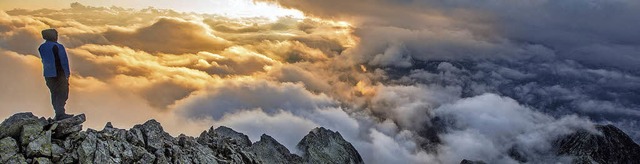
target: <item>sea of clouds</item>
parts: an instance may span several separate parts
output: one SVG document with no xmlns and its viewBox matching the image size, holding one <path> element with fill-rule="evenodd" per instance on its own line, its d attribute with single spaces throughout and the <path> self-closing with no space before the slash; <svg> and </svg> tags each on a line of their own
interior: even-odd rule
<svg viewBox="0 0 640 164">
<path fill-rule="evenodd" d="M 296 143 L 314 127 L 322 126 L 337 131 L 356 147 L 367 163 L 457 163 L 463 159 L 482 160 L 491 163 L 518 163 L 513 154 L 518 154 L 533 163 L 567 162 L 571 157 L 555 155 L 552 142 L 579 129 L 593 130 L 593 124 L 613 124 L 640 142 L 640 32 L 640 3 L 632 0 L 604 1 L 515 1 L 499 0 L 476 2 L 427 0 L 421 1 L 393 1 L 375 0 L 365 3 L 353 0 L 300 1 L 296 0 L 264 0 L 305 12 L 307 18 L 282 17 L 275 21 L 267 18 L 236 18 L 149 8 L 140 10 L 115 7 L 93 7 L 75 3 L 66 9 L 16 10 L 0 11 L 0 96 L 0 116 L 7 117 L 19 111 L 32 111 L 40 115 L 51 115 L 48 92 L 43 81 L 37 47 L 41 42 L 40 29 L 56 28 L 70 56 L 72 70 L 70 99 L 68 105 L 69 112 L 88 113 L 88 127 L 100 129 L 107 121 L 124 128 L 155 118 L 173 135 L 183 133 L 195 135 L 211 126 L 228 126 L 249 136 L 253 142 L 266 132 L 296 153 Z"/>
</svg>

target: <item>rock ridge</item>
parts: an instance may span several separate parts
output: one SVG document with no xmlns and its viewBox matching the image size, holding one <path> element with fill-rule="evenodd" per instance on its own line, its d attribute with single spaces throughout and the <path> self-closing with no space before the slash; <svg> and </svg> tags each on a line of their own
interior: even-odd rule
<svg viewBox="0 0 640 164">
<path fill-rule="evenodd" d="M 338 133 L 321 127 L 314 129 L 298 143 L 298 147 L 304 156 L 293 154 L 284 146 L 269 135 L 263 134 L 258 142 L 252 143 L 247 136 L 230 128 L 222 126 L 204 131 L 197 137 L 192 137 L 181 134 L 176 138 L 164 131 L 160 123 L 153 119 L 127 130 L 114 128 L 109 121 L 101 131 L 90 129 L 82 132 L 82 123 L 87 120 L 84 114 L 60 121 L 55 121 L 41 117 L 39 118 L 28 112 L 14 114 L 0 124 L 0 163 L 17 163 L 21 164 L 34 163 L 42 164 L 57 163 L 63 164 L 78 163 L 88 164 L 95 163 L 113 164 L 118 163 L 154 163 L 159 164 L 172 163 L 221 164 L 236 163 L 340 163 L 363 163 L 362 159 L 357 150 Z"/>
</svg>

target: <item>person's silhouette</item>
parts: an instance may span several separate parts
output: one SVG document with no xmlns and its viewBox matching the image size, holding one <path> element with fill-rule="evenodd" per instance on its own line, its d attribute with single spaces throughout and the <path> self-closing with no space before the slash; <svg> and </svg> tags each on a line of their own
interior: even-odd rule
<svg viewBox="0 0 640 164">
<path fill-rule="evenodd" d="M 55 120 L 62 120 L 74 116 L 65 113 L 65 107 L 69 92 L 69 85 L 68 80 L 70 73 L 68 58 L 64 46 L 57 42 L 58 38 L 58 32 L 54 29 L 47 29 L 42 31 L 42 36 L 45 41 L 38 49 L 42 60 L 44 76 L 46 81 L 46 84 L 50 91 L 52 104 L 55 112 Z"/>
</svg>

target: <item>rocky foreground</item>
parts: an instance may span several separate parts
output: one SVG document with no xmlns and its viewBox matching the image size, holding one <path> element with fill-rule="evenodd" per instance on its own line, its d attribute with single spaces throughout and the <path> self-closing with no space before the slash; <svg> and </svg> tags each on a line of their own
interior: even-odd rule
<svg viewBox="0 0 640 164">
<path fill-rule="evenodd" d="M 89 129 L 82 132 L 82 123 L 87 120 L 84 115 L 79 115 L 72 118 L 56 122 L 35 116 L 31 113 L 18 113 L 3 121 L 0 125 L 0 163 L 36 163 L 40 164 L 57 163 L 98 163 L 102 164 L 117 163 L 202 163 L 206 164 L 227 163 L 345 163 L 364 163 L 357 150 L 338 133 L 321 127 L 312 130 L 298 143 L 298 147 L 304 155 L 300 156 L 291 153 L 288 149 L 266 134 L 262 135 L 260 140 L 254 143 L 249 140 L 248 136 L 223 126 L 205 131 L 195 138 L 183 135 L 173 137 L 164 131 L 160 123 L 154 120 L 150 120 L 141 125 L 136 125 L 129 130 L 115 128 L 109 123 L 100 131 Z"/>
</svg>

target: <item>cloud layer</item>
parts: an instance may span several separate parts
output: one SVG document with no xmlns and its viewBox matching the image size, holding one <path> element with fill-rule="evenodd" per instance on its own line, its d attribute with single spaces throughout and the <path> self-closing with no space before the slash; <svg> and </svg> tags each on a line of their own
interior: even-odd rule
<svg viewBox="0 0 640 164">
<path fill-rule="evenodd" d="M 365 3 L 358 1 L 324 1 L 264 0 L 304 12 L 308 18 L 282 17 L 276 20 L 265 18 L 236 18 L 149 8 L 141 10 L 84 6 L 75 2 L 70 8 L 55 10 L 22 10 L 0 11 L 0 76 L 9 78 L 0 78 L 0 116 L 7 116 L 15 112 L 28 110 L 44 115 L 51 115 L 47 91 L 41 76 L 41 66 L 35 49 L 42 41 L 38 33 L 44 28 L 56 28 L 61 33 L 60 42 L 67 46 L 72 66 L 70 112 L 88 114 L 90 128 L 100 128 L 108 121 L 124 127 L 156 118 L 173 134 L 185 133 L 194 135 L 211 126 L 225 125 L 249 135 L 253 142 L 263 133 L 268 133 L 293 151 L 297 142 L 312 128 L 322 126 L 338 131 L 356 147 L 367 163 L 457 163 L 463 159 L 483 160 L 489 163 L 516 163 L 523 160 L 533 163 L 568 162 L 572 157 L 556 156 L 550 147 L 553 140 L 579 129 L 592 130 L 593 123 L 611 123 L 621 128 L 636 140 L 640 140 L 640 103 L 640 82 L 637 26 L 640 4 L 634 1 L 569 1 L 563 2 L 541 1 L 521 2 L 499 1 L 464 3 L 456 1 L 386 1 L 376 0 Z M 513 153 L 526 157 L 518 159 Z"/>
</svg>

